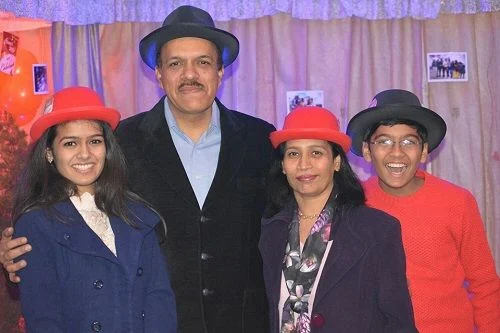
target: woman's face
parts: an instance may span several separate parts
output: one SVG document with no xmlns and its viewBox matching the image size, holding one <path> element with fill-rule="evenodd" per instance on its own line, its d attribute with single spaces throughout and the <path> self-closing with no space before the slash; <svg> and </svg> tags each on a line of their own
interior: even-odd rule
<svg viewBox="0 0 500 333">
<path fill-rule="evenodd" d="M 332 146 L 326 140 L 304 139 L 299 140 L 290 140 L 285 143 L 285 149 L 282 164 L 283 171 L 287 178 L 289 184 L 293 190 L 296 198 L 301 197 L 304 199 L 320 197 L 327 201 L 333 188 L 333 178 L 334 172 L 339 171 L 341 160 L 340 156 L 333 157 Z"/>
<path fill-rule="evenodd" d="M 106 154 L 106 148 L 103 130 L 101 126 L 98 122 L 90 120 L 78 120 L 71 121 L 58 125 L 52 147 L 47 149 L 47 158 L 49 162 L 53 159 L 56 168 L 61 175 L 76 185 L 80 196 L 84 191 L 94 195 L 94 184 L 101 174 L 104 167 Z"/>
</svg>

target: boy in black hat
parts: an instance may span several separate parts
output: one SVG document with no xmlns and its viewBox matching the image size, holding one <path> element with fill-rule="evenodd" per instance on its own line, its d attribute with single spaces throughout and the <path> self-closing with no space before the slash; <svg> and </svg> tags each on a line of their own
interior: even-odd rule
<svg viewBox="0 0 500 333">
<path fill-rule="evenodd" d="M 262 273 L 262 263 L 257 246 L 260 234 L 260 221 L 264 205 L 265 178 L 274 152 L 268 137 L 274 127 L 267 122 L 226 108 L 216 97 L 226 67 L 236 59 L 239 51 L 239 41 L 231 33 L 216 28 L 211 16 L 206 12 L 193 6 L 181 6 L 168 15 L 162 26 L 142 39 L 139 46 L 142 59 L 152 69 L 166 94 L 150 111 L 139 114 L 122 121 L 117 131 L 121 146 L 127 158 L 132 189 L 158 209 L 166 221 L 168 233 L 159 229 L 159 235 L 163 237 L 162 249 L 169 262 L 172 287 L 176 296 L 179 331 L 183 333 L 268 332 L 268 313 Z M 20 240 L 8 241 L 11 230 L 5 232 L 0 247 L 0 258 L 3 262 L 22 253 L 25 248 L 13 249 L 6 257 L 2 253 L 24 242 Z M 26 264 L 21 261 L 14 265 L 6 264 L 11 273 Z"/>
<path fill-rule="evenodd" d="M 386 211 L 400 220 L 407 262 L 407 274 L 417 327 L 423 333 L 429 332 L 470 333 L 477 327 L 479 333 L 500 332 L 500 317 L 499 310 L 500 286 L 493 259 L 487 241 L 477 203 L 469 191 L 431 175 L 419 168 L 419 164 L 426 162 L 428 154 L 438 146 L 446 134 L 446 124 L 438 114 L 429 109 L 422 107 L 416 95 L 404 90 L 387 90 L 376 95 L 368 109 L 362 111 L 352 118 L 348 125 L 347 132 L 353 140 L 352 152 L 374 165 L 377 175 L 369 179 L 365 184 L 368 205 Z"/>
</svg>

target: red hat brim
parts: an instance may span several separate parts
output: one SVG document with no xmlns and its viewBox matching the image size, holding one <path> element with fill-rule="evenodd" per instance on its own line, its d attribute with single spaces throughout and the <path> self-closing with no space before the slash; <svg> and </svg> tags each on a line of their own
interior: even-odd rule
<svg viewBox="0 0 500 333">
<path fill-rule="evenodd" d="M 270 139 L 272 144 L 275 149 L 282 143 L 290 140 L 311 139 L 325 140 L 340 145 L 346 154 L 348 152 L 351 146 L 351 138 L 343 133 L 323 128 L 306 128 L 302 129 L 288 129 L 272 132 L 270 135 Z"/>
<path fill-rule="evenodd" d="M 57 124 L 69 121 L 78 120 L 100 120 L 108 123 L 112 130 L 116 128 L 119 122 L 121 115 L 117 110 L 110 108 L 96 106 L 92 107 L 87 106 L 85 107 L 77 107 L 62 109 L 55 112 L 51 112 L 45 115 L 44 115 L 34 122 L 30 130 L 30 135 L 33 141 L 35 141 L 39 139 L 47 129 Z"/>
</svg>

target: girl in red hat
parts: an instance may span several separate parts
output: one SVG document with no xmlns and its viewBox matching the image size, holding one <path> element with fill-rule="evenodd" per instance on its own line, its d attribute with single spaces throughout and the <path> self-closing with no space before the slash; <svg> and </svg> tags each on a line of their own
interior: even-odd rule
<svg viewBox="0 0 500 333">
<path fill-rule="evenodd" d="M 46 102 L 43 116 L 36 120 L 31 129 L 33 146 L 17 191 L 13 215 L 16 237 L 26 237 L 33 249 L 20 258 L 30 263 L 19 274 L 22 279 L 20 285 L 22 310 L 28 332 L 151 332 L 176 333 L 176 319 L 175 304 L 164 259 L 160 251 L 154 227 L 163 221 L 142 199 L 127 190 L 125 160 L 113 133 L 121 116 L 116 110 L 105 107 L 96 93 L 89 88 L 75 87 L 61 90 Z"/>
</svg>

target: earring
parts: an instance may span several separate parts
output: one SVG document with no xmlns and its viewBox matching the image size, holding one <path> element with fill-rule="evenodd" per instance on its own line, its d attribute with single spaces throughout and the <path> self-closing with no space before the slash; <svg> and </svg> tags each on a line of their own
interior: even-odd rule
<svg viewBox="0 0 500 333">
<path fill-rule="evenodd" d="M 285 170 L 282 170 L 282 172 L 285 176 L 286 174 Z"/>
<path fill-rule="evenodd" d="M 53 160 L 53 157 L 51 156 L 47 156 L 47 161 L 48 159 L 49 164 L 52 164 Z"/>
</svg>

